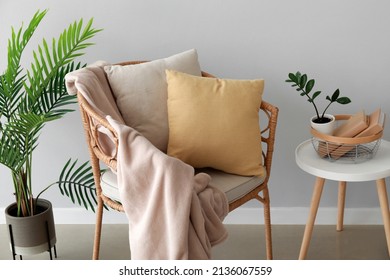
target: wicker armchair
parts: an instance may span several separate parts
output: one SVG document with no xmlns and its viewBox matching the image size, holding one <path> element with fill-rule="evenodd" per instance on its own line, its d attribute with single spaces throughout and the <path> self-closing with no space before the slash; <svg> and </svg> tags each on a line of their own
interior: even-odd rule
<svg viewBox="0 0 390 280">
<path fill-rule="evenodd" d="M 112 138 L 116 143 L 116 149 L 118 149 L 117 134 L 105 118 L 101 116 L 92 108 L 81 94 L 77 94 L 79 104 L 91 161 L 93 170 L 98 202 L 96 213 L 96 218 L 95 235 L 93 251 L 93 259 L 99 259 L 99 254 L 103 212 L 104 205 L 121 212 L 124 211 L 117 195 L 108 195 L 109 192 L 104 190 L 102 186 L 108 182 L 110 178 L 103 184 L 100 163 L 104 163 L 115 171 L 117 163 L 116 155 L 106 155 L 99 144 L 99 138 L 98 127 L 104 127 L 110 131 Z M 252 186 L 244 192 L 229 200 L 229 212 L 237 208 L 250 200 L 255 199 L 264 204 L 264 217 L 267 259 L 272 259 L 272 243 L 271 232 L 270 209 L 270 200 L 268 186 L 268 182 L 270 177 L 275 137 L 275 132 L 277 124 L 278 108 L 264 101 L 263 101 L 260 108 L 261 113 L 265 116 L 264 121 L 261 139 L 263 143 L 263 162 L 266 169 L 266 176 L 260 184 L 253 185 L 254 180 L 247 178 L 245 182 L 239 182 L 245 185 L 248 181 L 252 181 Z M 120 65 L 135 64 L 141 63 L 144 61 L 130 62 L 120 63 Z M 208 77 L 214 77 L 203 71 L 201 76 Z M 110 174 L 103 174 L 103 176 L 110 176 Z"/>
</svg>

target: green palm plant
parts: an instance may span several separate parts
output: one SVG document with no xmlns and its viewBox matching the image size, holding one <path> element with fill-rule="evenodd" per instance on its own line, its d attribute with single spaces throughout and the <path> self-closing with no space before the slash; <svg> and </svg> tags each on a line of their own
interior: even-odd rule
<svg viewBox="0 0 390 280">
<path fill-rule="evenodd" d="M 89 41 L 99 30 L 92 27 L 93 19 L 84 24 L 82 19 L 69 25 L 60 35 L 58 39 L 53 39 L 50 44 L 44 39 L 33 53 L 33 60 L 28 71 L 21 67 L 21 58 L 25 48 L 36 29 L 46 14 L 47 10 L 36 12 L 25 29 L 21 26 L 16 32 L 12 27 L 12 35 L 8 42 L 8 63 L 4 72 L 0 77 L 0 163 L 8 168 L 11 172 L 13 181 L 15 198 L 18 206 L 18 216 L 34 216 L 36 201 L 39 196 L 45 189 L 35 197 L 32 188 L 32 155 L 38 144 L 39 134 L 46 123 L 63 117 L 66 113 L 74 111 L 66 107 L 76 102 L 75 97 L 67 94 L 64 79 L 66 74 L 84 66 L 74 62 L 77 57 L 83 55 L 83 50 L 92 45 Z M 70 176 L 66 177 L 75 181 L 64 181 L 61 177 L 57 184 L 80 184 L 91 182 L 86 176 L 91 174 L 88 166 L 84 165 L 79 169 L 74 170 L 82 173 L 82 177 Z M 89 188 L 89 184 L 84 184 L 84 188 Z"/>
</svg>

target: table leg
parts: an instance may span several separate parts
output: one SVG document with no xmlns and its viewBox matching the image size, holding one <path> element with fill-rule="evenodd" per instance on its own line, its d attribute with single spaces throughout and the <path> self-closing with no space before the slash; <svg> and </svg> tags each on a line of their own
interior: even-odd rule
<svg viewBox="0 0 390 280">
<path fill-rule="evenodd" d="M 390 218 L 389 205 L 387 195 L 385 179 L 384 178 L 376 181 L 377 183 L 377 187 L 379 200 L 381 209 L 384 226 L 387 243 L 387 245 L 389 256 L 390 254 Z"/>
<path fill-rule="evenodd" d="M 313 229 L 316 216 L 324 184 L 325 180 L 324 178 L 318 177 L 317 176 L 316 180 L 312 197 L 310 211 L 307 223 L 305 228 L 304 235 L 300 251 L 299 258 L 301 260 L 305 259 L 308 249 Z"/>
<path fill-rule="evenodd" d="M 337 226 L 336 230 L 338 231 L 342 231 L 343 229 L 344 211 L 345 205 L 346 187 L 346 183 L 345 181 L 341 181 L 339 182 L 338 199 L 338 211 Z"/>
</svg>

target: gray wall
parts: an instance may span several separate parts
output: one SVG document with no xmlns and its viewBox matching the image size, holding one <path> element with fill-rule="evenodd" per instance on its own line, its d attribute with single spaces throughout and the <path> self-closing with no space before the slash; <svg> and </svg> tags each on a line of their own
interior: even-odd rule
<svg viewBox="0 0 390 280">
<path fill-rule="evenodd" d="M 264 78 L 266 82 L 264 99 L 280 107 L 280 114 L 272 178 L 270 184 L 272 207 L 308 207 L 310 201 L 314 179 L 300 170 L 295 164 L 294 151 L 298 144 L 309 137 L 308 120 L 314 113 L 312 107 L 284 82 L 289 72 L 300 70 L 317 79 L 317 88 L 328 94 L 339 88 L 342 94 L 349 96 L 354 102 L 346 107 L 335 105 L 330 111 L 335 114 L 353 113 L 361 109 L 371 112 L 378 107 L 390 114 L 388 98 L 390 59 L 390 19 L 389 15 L 390 5 L 388 1 L 325 0 L 321 1 L 303 0 L 288 1 L 274 0 L 199 0 L 195 1 L 179 0 L 154 1 L 150 0 L 115 0 L 111 1 L 95 0 L 62 0 L 56 1 L 0 0 L 0 72 L 4 71 L 6 60 L 6 46 L 11 26 L 18 27 L 22 21 L 27 23 L 37 9 L 50 9 L 29 46 L 33 49 L 43 37 L 50 39 L 57 36 L 68 24 L 82 17 L 86 20 L 94 16 L 94 27 L 105 29 L 93 39 L 96 44 L 89 49 L 82 60 L 89 63 L 99 60 L 114 62 L 129 60 L 162 58 L 192 48 L 197 48 L 202 69 L 222 78 Z M 61 120 L 47 125 L 42 133 L 39 146 L 34 156 L 34 185 L 36 189 L 47 185 L 54 180 L 65 161 L 70 157 L 88 159 L 86 147 L 78 110 Z M 379 206 L 374 184 L 355 183 L 347 194 L 347 207 L 358 208 L 371 208 Z M 0 209 L 13 201 L 8 170 L 0 166 Z M 330 182 L 323 195 L 321 206 L 336 207 L 336 182 Z M 55 207 L 76 207 L 53 188 L 44 196 L 53 201 Z M 31 59 L 29 48 L 22 63 L 28 64 Z M 390 139 L 387 128 L 384 138 Z M 255 207 L 253 202 L 248 207 Z"/>
</svg>

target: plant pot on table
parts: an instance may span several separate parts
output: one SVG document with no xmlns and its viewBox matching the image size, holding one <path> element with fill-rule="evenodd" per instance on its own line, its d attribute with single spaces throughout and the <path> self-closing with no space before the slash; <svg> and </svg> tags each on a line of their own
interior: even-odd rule
<svg viewBox="0 0 390 280">
<path fill-rule="evenodd" d="M 335 118 L 333 115 L 329 114 L 325 114 L 323 118 L 319 119 L 318 118 L 317 116 L 314 116 L 310 119 L 311 127 L 316 130 L 323 134 L 332 135 L 333 132 L 335 127 Z"/>
</svg>

